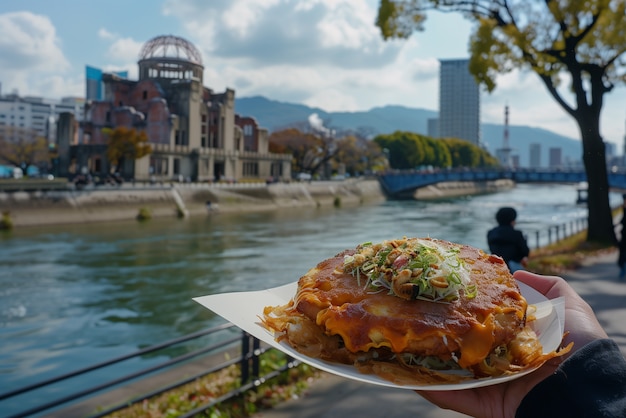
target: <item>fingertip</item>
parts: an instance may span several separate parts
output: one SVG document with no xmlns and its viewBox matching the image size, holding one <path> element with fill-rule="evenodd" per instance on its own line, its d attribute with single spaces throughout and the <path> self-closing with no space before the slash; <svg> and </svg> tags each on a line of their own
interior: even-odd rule
<svg viewBox="0 0 626 418">
<path fill-rule="evenodd" d="M 527 271 L 519 270 L 514 273 L 513 276 L 515 279 L 527 285 L 544 294 L 550 290 L 550 289 L 559 284 L 561 278 L 556 276 L 549 276 L 541 275 Z"/>
</svg>

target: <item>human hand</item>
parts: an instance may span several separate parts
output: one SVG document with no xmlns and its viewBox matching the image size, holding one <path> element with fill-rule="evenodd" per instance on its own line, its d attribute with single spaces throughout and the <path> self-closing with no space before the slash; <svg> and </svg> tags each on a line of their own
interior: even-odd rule
<svg viewBox="0 0 626 418">
<path fill-rule="evenodd" d="M 606 333 L 601 326 L 591 308 L 564 279 L 554 276 L 543 276 L 521 270 L 514 273 L 514 277 L 518 280 L 537 290 L 549 299 L 553 299 L 561 296 L 565 297 L 565 329 L 568 333 L 563 342 L 563 346 L 567 346 L 571 342 L 575 343 L 569 354 L 550 360 L 537 370 L 523 377 L 500 384 L 478 388 L 455 391 L 415 391 L 426 399 L 444 409 L 451 409 L 474 417 L 489 418 L 513 418 L 522 400 L 531 389 L 554 372 L 563 358 L 592 341 L 608 337 Z"/>
</svg>

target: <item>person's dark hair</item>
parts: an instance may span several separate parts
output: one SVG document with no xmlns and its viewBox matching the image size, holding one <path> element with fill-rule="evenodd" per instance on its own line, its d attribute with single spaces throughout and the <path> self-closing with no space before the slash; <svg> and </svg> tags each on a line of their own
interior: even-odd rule
<svg viewBox="0 0 626 418">
<path fill-rule="evenodd" d="M 516 220 L 517 214 L 516 210 L 511 207 L 502 207 L 497 211 L 496 216 L 496 220 L 499 225 L 509 225 Z"/>
</svg>

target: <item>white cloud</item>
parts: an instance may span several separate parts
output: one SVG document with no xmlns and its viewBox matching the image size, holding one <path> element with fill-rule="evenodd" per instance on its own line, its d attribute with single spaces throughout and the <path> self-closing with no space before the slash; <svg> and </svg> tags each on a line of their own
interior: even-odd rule
<svg viewBox="0 0 626 418">
<path fill-rule="evenodd" d="M 61 50 L 54 26 L 47 17 L 27 12 L 14 12 L 0 15 L 0 63 L 2 67 L 13 69 L 27 65 L 31 68 L 39 70 L 51 70 L 66 69 L 68 64 Z"/>
<path fill-rule="evenodd" d="M 141 49 L 145 42 L 140 42 L 130 38 L 114 38 L 114 40 L 108 48 L 107 52 L 107 56 L 110 60 L 121 63 L 133 63 L 133 67 L 138 60 Z"/>
<path fill-rule="evenodd" d="M 55 28 L 47 17 L 29 12 L 13 12 L 11 13 L 0 14 L 0 79 L 4 85 L 24 95 L 37 95 L 39 91 L 58 92 L 61 88 L 59 74 L 69 70 L 69 64 L 62 51 L 57 37 Z"/>
<path fill-rule="evenodd" d="M 191 0 L 174 2 L 168 0 L 165 12 L 178 17 L 188 33 L 193 34 L 193 42 L 210 58 L 237 59 L 254 66 L 273 66 L 278 64 L 303 65 L 326 65 L 341 68 L 379 67 L 392 59 L 397 51 L 397 45 L 383 42 L 374 26 L 374 9 L 361 0 L 323 0 L 304 2 L 296 2 L 285 0 L 263 1 L 242 0 L 229 2 L 217 1 L 206 4 Z"/>
<path fill-rule="evenodd" d="M 324 89 L 316 91 L 309 95 L 303 102 L 303 104 L 313 107 L 319 108 L 328 111 L 355 111 L 361 109 L 357 98 L 353 95 L 338 90 L 333 88 L 324 88 Z"/>
<path fill-rule="evenodd" d="M 435 108 L 437 101 L 436 91 L 426 86 L 435 82 L 438 72 L 438 61 L 432 58 L 416 58 L 415 51 L 420 45 L 416 40 L 384 42 L 374 24 L 376 9 L 372 4 L 362 0 L 254 1 L 212 2 L 208 5 L 192 0 L 167 3 L 166 12 L 177 16 L 194 36 L 190 41 L 203 51 L 205 66 L 205 84 L 215 89 L 228 87 L 236 89 L 238 97 L 261 94 L 274 99 L 305 104 L 331 111 L 349 111 L 362 110 L 388 103 Z"/>
<path fill-rule="evenodd" d="M 227 29 L 235 32 L 241 38 L 248 38 L 251 30 L 266 11 L 268 9 L 276 5 L 280 1 L 262 0 L 236 0 L 229 2 L 229 8 L 223 11 L 222 17 L 222 21 Z"/>
<path fill-rule="evenodd" d="M 374 10 L 370 8 L 362 1 L 326 1 L 326 16 L 318 22 L 317 27 L 320 33 L 320 40 L 321 44 L 324 48 L 343 47 L 362 51 L 367 54 L 372 52 L 376 53 L 385 48 L 385 46 L 380 37 L 378 30 L 373 24 L 375 17 Z"/>
<path fill-rule="evenodd" d="M 98 37 L 102 39 L 108 40 L 115 39 L 116 37 L 116 35 L 104 28 L 100 28 L 98 31 Z"/>
<path fill-rule="evenodd" d="M 138 74 L 137 63 L 139 59 L 140 52 L 146 41 L 138 41 L 130 37 L 123 37 L 116 33 L 105 28 L 100 28 L 97 33 L 99 39 L 103 40 L 106 46 L 106 51 L 103 55 L 108 62 L 100 68 L 106 72 L 114 72 L 127 71 L 130 79 L 138 79 Z"/>
</svg>

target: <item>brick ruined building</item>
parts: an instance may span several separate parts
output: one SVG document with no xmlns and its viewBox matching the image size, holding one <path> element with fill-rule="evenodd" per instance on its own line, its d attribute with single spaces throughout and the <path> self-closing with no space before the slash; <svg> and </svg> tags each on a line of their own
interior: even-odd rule
<svg viewBox="0 0 626 418">
<path fill-rule="evenodd" d="M 192 44 L 181 38 L 173 36 L 159 36 L 149 41 L 143 46 L 139 59 L 139 81 L 133 81 L 111 74 L 103 74 L 104 100 L 89 102 L 86 106 L 81 138 L 78 143 L 71 146 L 70 172 L 88 171 L 95 175 L 107 175 L 112 168 L 106 158 L 106 135 L 102 129 L 122 126 L 146 132 L 152 150 L 152 154 L 137 160 L 125 160 L 119 170 L 124 177 L 139 180 L 153 180 L 162 181 L 182 178 L 197 181 L 265 179 L 270 178 L 288 180 L 291 176 L 291 155 L 269 153 L 268 131 L 258 125 L 254 118 L 237 115 L 234 108 L 235 92 L 231 88 L 220 94 L 203 85 L 203 67 L 200 54 Z"/>
</svg>

